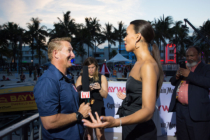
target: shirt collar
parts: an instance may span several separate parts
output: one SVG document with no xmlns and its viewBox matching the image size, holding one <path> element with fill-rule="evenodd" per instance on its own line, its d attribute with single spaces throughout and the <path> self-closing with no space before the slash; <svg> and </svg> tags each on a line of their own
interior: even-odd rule
<svg viewBox="0 0 210 140">
<path fill-rule="evenodd" d="M 59 82 L 60 80 L 65 79 L 66 82 L 70 83 L 72 81 L 70 76 L 68 75 L 66 76 L 61 72 L 51 63 L 49 66 L 49 70 L 53 72 L 51 73 L 55 74 L 52 76 L 55 76 L 57 80 L 58 78 Z"/>
</svg>

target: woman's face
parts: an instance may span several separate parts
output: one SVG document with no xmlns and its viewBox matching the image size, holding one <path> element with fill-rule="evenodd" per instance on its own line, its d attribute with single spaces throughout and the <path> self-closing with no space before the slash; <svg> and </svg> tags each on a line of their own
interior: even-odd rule
<svg viewBox="0 0 210 140">
<path fill-rule="evenodd" d="M 127 29 L 126 31 L 126 35 L 124 39 L 125 44 L 125 48 L 127 52 L 129 52 L 133 51 L 134 47 L 135 49 L 135 44 L 137 40 L 136 35 L 137 35 L 134 30 L 134 25 L 130 24 Z"/>
<path fill-rule="evenodd" d="M 88 66 L 88 72 L 90 76 L 93 76 L 94 75 L 96 70 L 96 66 L 93 64 L 92 64 Z"/>
</svg>

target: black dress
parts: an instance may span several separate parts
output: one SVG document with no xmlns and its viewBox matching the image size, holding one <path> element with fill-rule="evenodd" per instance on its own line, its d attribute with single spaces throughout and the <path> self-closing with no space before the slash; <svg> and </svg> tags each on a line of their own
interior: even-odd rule
<svg viewBox="0 0 210 140">
<path fill-rule="evenodd" d="M 130 115 L 134 113 L 142 108 L 142 82 L 135 79 L 131 76 L 127 79 L 126 88 L 126 97 L 123 101 L 123 102 L 118 111 L 119 116 L 122 117 Z M 143 123 L 128 125 L 122 126 L 122 139 L 125 140 L 157 140 L 157 131 L 154 123 L 152 119 L 148 121 Z"/>
<path fill-rule="evenodd" d="M 100 118 L 100 116 L 105 116 L 105 110 L 103 98 L 99 92 L 99 90 L 97 89 L 93 89 L 95 90 L 90 91 L 90 104 L 92 112 L 92 114 L 95 118 L 96 120 L 95 112 L 97 112 Z M 100 80 L 96 81 L 92 78 L 89 78 L 89 83 L 94 83 L 98 82 L 100 85 L 101 87 L 101 76 L 99 73 L 99 79 Z M 91 120 L 89 116 L 87 119 L 90 120 Z M 85 100 L 81 101 L 84 102 L 84 101 Z"/>
</svg>

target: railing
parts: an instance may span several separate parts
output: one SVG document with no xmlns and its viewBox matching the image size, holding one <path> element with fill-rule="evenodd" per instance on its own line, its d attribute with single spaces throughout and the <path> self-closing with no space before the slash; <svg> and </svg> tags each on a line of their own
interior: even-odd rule
<svg viewBox="0 0 210 140">
<path fill-rule="evenodd" d="M 12 140 L 12 133 L 17 131 L 18 129 L 20 133 L 19 136 L 20 134 L 20 140 L 27 140 L 28 138 L 28 125 L 30 128 L 30 140 L 32 140 L 36 139 L 34 133 L 34 121 L 39 121 L 40 121 L 39 117 L 39 113 L 37 113 L 32 116 L 13 125 L 1 131 L 0 132 L 0 140 L 4 140 L 4 139 L 8 140 Z M 42 140 L 41 129 L 41 123 L 39 122 L 38 127 L 39 125 L 38 135 L 38 139 L 41 140 Z"/>
</svg>

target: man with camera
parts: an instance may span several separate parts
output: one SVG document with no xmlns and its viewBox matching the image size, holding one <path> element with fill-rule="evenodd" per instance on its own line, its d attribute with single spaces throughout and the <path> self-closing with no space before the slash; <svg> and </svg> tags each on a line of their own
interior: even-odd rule
<svg viewBox="0 0 210 140">
<path fill-rule="evenodd" d="M 172 97 L 169 109 L 169 112 L 176 112 L 176 117 L 177 139 L 180 140 L 210 140 L 210 102 L 209 98 L 210 78 L 210 66 L 205 64 L 201 60 L 201 53 L 199 47 L 189 47 L 186 52 L 186 58 L 187 62 L 185 66 L 181 62 L 180 67 L 174 76 L 170 80 L 171 84 L 175 86 Z"/>
</svg>

